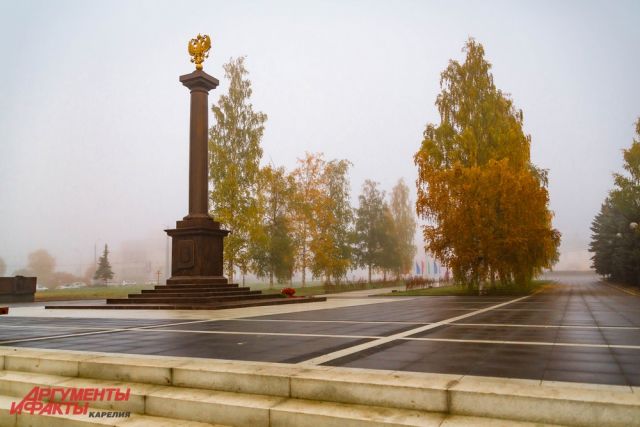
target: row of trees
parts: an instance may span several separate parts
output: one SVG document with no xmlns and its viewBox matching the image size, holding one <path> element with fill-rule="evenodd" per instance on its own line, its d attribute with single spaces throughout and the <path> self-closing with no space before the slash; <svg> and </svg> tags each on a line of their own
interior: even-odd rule
<svg viewBox="0 0 640 427">
<path fill-rule="evenodd" d="M 557 261 L 560 233 L 551 227 L 552 214 L 548 208 L 547 173 L 530 162 L 530 136 L 523 133 L 523 112 L 515 108 L 511 99 L 495 86 L 489 63 L 485 60 L 483 46 L 470 38 L 465 47 L 466 58 L 463 64 L 452 60 L 441 75 L 441 91 L 436 101 L 441 120 L 439 125 L 427 124 L 420 150 L 415 154 L 415 163 L 419 169 L 417 211 L 426 222 L 423 231 L 427 249 L 452 270 L 455 281 L 479 288 L 486 282 L 493 284 L 527 286 L 542 269 L 549 268 Z"/>
<path fill-rule="evenodd" d="M 640 220 L 640 117 L 636 123 L 636 136 L 630 148 L 623 150 L 624 168 L 628 174 L 614 174 L 614 187 L 609 193 L 591 227 L 593 233 L 589 251 L 593 253 L 592 260 L 596 272 L 614 281 L 636 286 L 640 286 Z"/>
<path fill-rule="evenodd" d="M 390 271 L 399 276 L 410 271 L 412 262 L 417 249 L 413 243 L 416 225 L 412 204 L 409 198 L 409 189 L 402 179 L 391 190 L 389 203 L 385 200 L 385 193 L 378 188 L 378 183 L 367 179 L 363 186 L 362 193 L 359 197 L 359 206 L 356 211 L 355 230 L 355 258 L 359 266 L 367 268 L 369 283 L 373 271 L 381 271 L 385 274 Z"/>
<path fill-rule="evenodd" d="M 243 57 L 232 60 L 224 66 L 225 76 L 229 81 L 229 89 L 212 108 L 216 123 L 211 127 L 209 137 L 210 171 L 210 203 L 213 217 L 233 232 L 225 239 L 226 274 L 232 279 L 237 268 L 243 276 L 249 272 L 279 283 L 291 281 L 295 272 L 301 272 L 303 287 L 307 281 L 307 273 L 328 283 L 340 283 L 350 269 L 359 266 L 368 267 L 370 280 L 372 271 L 393 272 L 400 275 L 410 270 L 415 250 L 413 243 L 415 223 L 408 187 L 401 180 L 393 189 L 388 204 L 375 181 L 366 181 L 358 209 L 353 209 L 350 203 L 350 183 L 348 173 L 352 164 L 347 160 L 325 160 L 322 154 L 305 154 L 292 172 L 272 165 L 261 167 L 262 150 L 260 144 L 268 115 L 254 110 L 250 100 L 252 91 Z"/>
</svg>

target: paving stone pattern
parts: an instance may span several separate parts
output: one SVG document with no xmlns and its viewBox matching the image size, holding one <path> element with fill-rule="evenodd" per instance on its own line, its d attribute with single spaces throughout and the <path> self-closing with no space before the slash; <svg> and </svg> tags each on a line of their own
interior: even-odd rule
<svg viewBox="0 0 640 427">
<path fill-rule="evenodd" d="M 348 307 L 302 311 L 231 320 L 182 321 L 169 319 L 67 318 L 0 317 L 0 345 L 60 349 L 294 363 L 302 363 L 313 358 L 363 344 L 372 347 L 324 363 L 332 366 L 475 375 L 640 386 L 640 298 L 598 282 L 595 276 L 562 276 L 558 285 L 534 296 L 455 321 L 451 319 L 514 300 L 509 297 L 437 297 L 399 298 L 395 300 Z M 446 320 L 433 328 L 404 337 L 392 337 L 396 334 Z M 391 341 L 378 344 L 377 339 L 391 337 Z"/>
</svg>

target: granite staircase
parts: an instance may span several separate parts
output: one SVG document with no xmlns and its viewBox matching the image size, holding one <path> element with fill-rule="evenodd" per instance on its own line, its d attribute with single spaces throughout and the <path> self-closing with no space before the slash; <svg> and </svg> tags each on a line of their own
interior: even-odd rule
<svg viewBox="0 0 640 427">
<path fill-rule="evenodd" d="M 246 427 L 398 427 L 402 426 L 439 427 L 535 427 L 556 425 L 597 427 L 640 426 L 640 397 L 628 387 L 531 381 L 500 378 L 343 368 L 205 359 L 63 351 L 59 350 L 0 347 L 0 427 L 80 427 L 103 426 L 132 427 L 200 427 L 223 426 Z M 25 406 L 21 414 L 13 413 L 10 408 L 36 389 L 57 390 L 49 400 L 56 402 L 72 401 L 60 398 L 62 390 L 89 388 L 99 390 L 111 389 L 130 390 L 126 399 L 102 398 L 89 401 L 88 414 L 43 413 L 32 406 Z M 121 418 L 114 416 L 125 412 L 128 416 Z M 101 414 L 100 418 L 91 417 L 92 412 Z"/>
<path fill-rule="evenodd" d="M 189 279 L 169 279 L 166 285 L 156 285 L 154 289 L 144 290 L 140 293 L 130 294 L 125 298 L 108 298 L 105 303 L 81 305 L 50 305 L 44 308 L 51 309 L 159 309 L 204 310 L 237 308 L 326 301 L 325 297 L 299 297 L 287 298 L 279 294 L 264 294 L 258 290 L 252 290 L 248 287 L 230 283 L 223 277 L 196 280 L 195 283 Z"/>
</svg>

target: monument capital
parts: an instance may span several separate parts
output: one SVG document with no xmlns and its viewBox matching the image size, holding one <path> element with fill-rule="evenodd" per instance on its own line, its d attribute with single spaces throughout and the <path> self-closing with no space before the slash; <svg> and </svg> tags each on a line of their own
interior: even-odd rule
<svg viewBox="0 0 640 427">
<path fill-rule="evenodd" d="M 201 70 L 196 70 L 191 73 L 180 76 L 179 81 L 185 86 L 191 90 L 194 91 L 194 90 L 205 91 L 207 92 L 214 89 L 219 85 L 219 81 L 214 77 Z"/>
</svg>

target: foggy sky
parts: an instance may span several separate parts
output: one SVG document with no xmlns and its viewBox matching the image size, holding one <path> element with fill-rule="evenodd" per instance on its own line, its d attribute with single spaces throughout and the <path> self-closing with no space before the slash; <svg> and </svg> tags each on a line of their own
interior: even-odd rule
<svg viewBox="0 0 640 427">
<path fill-rule="evenodd" d="M 434 102 L 439 90 L 439 76 L 451 58 L 463 60 L 462 46 L 470 35 L 483 44 L 498 87 L 509 94 L 524 113 L 525 131 L 532 136 L 531 156 L 537 166 L 549 169 L 551 207 L 555 212 L 554 226 L 563 233 L 561 269 L 588 267 L 589 224 L 613 183 L 611 174 L 622 169 L 622 150 L 632 143 L 634 121 L 640 116 L 640 1 L 476 1 L 160 2 L 12 1 L 0 0 L 0 255 L 8 265 L 8 273 L 25 265 L 28 252 L 45 247 L 58 259 L 58 269 L 75 272 L 77 265 L 93 261 L 93 246 L 139 239 L 164 239 L 162 230 L 187 214 L 189 92 L 178 81 L 178 76 L 192 71 L 186 47 L 188 40 L 199 32 L 212 35 L 213 47 L 203 69 L 221 80 L 221 86 L 209 95 L 212 103 L 227 89 L 221 66 L 231 57 L 246 55 L 254 92 L 253 107 L 268 114 L 262 160 L 292 169 L 305 152 L 324 152 L 327 159 L 346 158 L 355 164 L 350 172 L 354 204 L 364 179 L 377 180 L 387 191 L 402 176 L 415 193 L 416 170 L 411 156 L 418 150 L 426 122 L 440 122 Z"/>
</svg>

